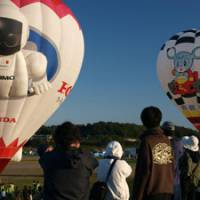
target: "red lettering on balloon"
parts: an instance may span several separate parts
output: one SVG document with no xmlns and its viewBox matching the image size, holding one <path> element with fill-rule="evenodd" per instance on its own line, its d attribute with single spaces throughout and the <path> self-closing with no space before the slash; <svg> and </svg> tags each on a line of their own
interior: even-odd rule
<svg viewBox="0 0 200 200">
<path fill-rule="evenodd" d="M 5 117 L 4 119 L 3 117 L 3 122 L 9 122 L 9 118 Z"/>
<path fill-rule="evenodd" d="M 16 123 L 16 119 L 14 118 L 4 117 L 0 117 L 0 122 L 9 123 Z"/>
<path fill-rule="evenodd" d="M 62 85 L 58 91 L 60 93 L 65 94 L 63 95 L 68 96 L 72 88 L 73 87 L 69 85 L 64 81 L 62 81 Z"/>
<path fill-rule="evenodd" d="M 10 123 L 16 123 L 16 119 L 15 118 L 11 118 L 10 121 Z"/>
</svg>

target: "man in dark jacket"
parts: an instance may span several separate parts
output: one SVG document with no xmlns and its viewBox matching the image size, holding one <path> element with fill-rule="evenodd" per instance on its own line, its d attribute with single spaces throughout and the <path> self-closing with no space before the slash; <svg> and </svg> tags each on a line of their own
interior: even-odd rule
<svg viewBox="0 0 200 200">
<path fill-rule="evenodd" d="M 134 183 L 133 190 L 133 200 L 171 200 L 173 193 L 174 170 L 173 161 L 173 157 L 172 150 L 169 139 L 167 137 L 159 126 L 161 121 L 162 115 L 161 111 L 155 107 L 147 107 L 142 111 L 141 115 L 141 119 L 145 128 L 146 126 L 146 131 L 142 134 L 141 138 L 141 142 L 138 154 L 138 158 L 136 167 Z"/>
<path fill-rule="evenodd" d="M 89 178 L 91 175 L 93 170 L 97 167 L 98 163 L 96 159 L 89 153 L 85 153 L 80 150 L 80 135 L 79 131 L 76 126 L 68 122 L 67 122 L 57 127 L 54 135 L 54 139 L 56 146 L 54 150 L 47 152 L 46 151 L 43 155 L 40 151 L 41 156 L 39 161 L 42 168 L 44 172 L 44 200 L 88 200 L 89 190 Z"/>
<path fill-rule="evenodd" d="M 176 138 L 175 133 L 175 126 L 172 122 L 168 121 L 165 121 L 162 126 L 164 133 L 168 138 L 170 140 L 174 157 L 174 169 L 175 173 L 174 178 L 174 195 L 172 200 L 180 200 L 182 199 L 181 194 L 180 178 L 179 161 L 181 156 L 183 155 L 184 151 L 183 146 L 180 140 L 181 139 Z"/>
</svg>

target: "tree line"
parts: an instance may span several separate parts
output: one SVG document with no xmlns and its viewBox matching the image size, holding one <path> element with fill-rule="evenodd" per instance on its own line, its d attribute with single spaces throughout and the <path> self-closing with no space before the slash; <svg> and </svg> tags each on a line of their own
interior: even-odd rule
<svg viewBox="0 0 200 200">
<path fill-rule="evenodd" d="M 84 124 L 80 124 L 74 125 L 79 128 L 82 139 L 82 143 L 87 146 L 102 146 L 104 145 L 108 142 L 112 140 L 117 140 L 121 142 L 122 144 L 127 145 L 133 145 L 131 144 L 135 142 L 130 140 L 132 139 L 136 139 L 136 145 L 139 137 L 141 133 L 144 131 L 144 127 L 141 125 L 134 124 L 128 123 L 106 122 L 99 122 L 91 124 L 89 123 L 85 125 Z M 39 144 L 40 143 L 50 142 L 51 144 L 51 137 L 56 129 L 56 125 L 52 126 L 43 126 L 38 130 L 33 138 L 26 144 L 29 145 L 34 146 Z M 175 133 L 176 137 L 181 137 L 187 135 L 194 135 L 199 136 L 199 133 L 196 131 L 188 128 L 182 127 L 177 126 L 176 129 Z M 42 137 L 36 137 L 38 136 L 44 136 Z M 46 138 L 46 140 L 43 139 Z"/>
</svg>

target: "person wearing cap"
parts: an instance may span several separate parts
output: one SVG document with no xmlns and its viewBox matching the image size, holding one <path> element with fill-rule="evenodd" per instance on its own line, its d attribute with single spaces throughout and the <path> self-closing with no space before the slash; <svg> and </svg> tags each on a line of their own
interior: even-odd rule
<svg viewBox="0 0 200 200">
<path fill-rule="evenodd" d="M 92 154 L 83 152 L 80 148 L 80 133 L 78 128 L 68 121 L 57 127 L 53 136 L 55 143 L 55 148 L 50 151 L 46 151 L 40 152 L 40 158 L 39 162 L 43 170 L 44 174 L 44 195 L 43 200 L 88 200 L 89 196 L 89 179 L 92 174 L 92 172 L 98 165 L 98 161 L 94 158 Z"/>
<path fill-rule="evenodd" d="M 159 108 L 151 106 L 143 109 L 141 114 L 141 118 L 142 122 L 146 129 L 140 138 L 141 142 L 138 153 L 138 157 L 136 166 L 134 182 L 133 187 L 133 200 L 171 200 L 173 195 L 174 177 L 174 161 L 172 149 L 170 141 L 163 131 L 160 127 L 160 123 L 162 118 L 162 114 Z"/>
<path fill-rule="evenodd" d="M 109 190 L 108 194 L 106 196 L 105 200 L 129 200 L 130 195 L 129 192 L 129 188 L 126 179 L 131 175 L 132 169 L 131 167 L 125 160 L 121 159 L 123 155 L 123 150 L 121 144 L 117 141 L 110 141 L 107 146 L 104 159 L 100 160 L 99 161 L 99 165 L 96 171 L 97 173 L 97 181 L 106 182 L 107 175 L 113 162 L 115 161 L 115 162 L 109 177 L 107 181 L 107 185 Z"/>
<path fill-rule="evenodd" d="M 183 155 L 180 159 L 179 165 L 180 171 L 180 177 L 182 193 L 182 200 L 196 200 L 200 198 L 197 198 L 198 193 L 197 191 L 198 185 L 198 181 L 200 185 L 200 162 L 199 143 L 199 139 L 195 136 L 184 136 L 181 141 L 185 150 L 185 151 Z"/>
<path fill-rule="evenodd" d="M 178 140 L 175 136 L 175 125 L 172 123 L 174 122 L 166 121 L 162 124 L 162 128 L 163 130 L 165 135 L 170 139 L 173 152 L 174 156 L 174 168 L 175 172 L 174 179 L 174 191 L 173 200 L 181 200 L 181 193 L 180 178 L 179 161 L 180 158 L 183 154 L 183 146 L 180 140 Z"/>
</svg>

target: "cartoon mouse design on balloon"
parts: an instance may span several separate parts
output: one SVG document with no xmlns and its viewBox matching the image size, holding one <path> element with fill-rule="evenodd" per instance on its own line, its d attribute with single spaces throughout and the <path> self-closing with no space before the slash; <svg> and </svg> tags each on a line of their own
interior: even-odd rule
<svg viewBox="0 0 200 200">
<path fill-rule="evenodd" d="M 50 83 L 48 82 L 46 74 L 47 62 L 46 57 L 42 54 L 36 51 L 28 50 L 23 49 L 28 41 L 29 32 L 29 28 L 27 20 L 23 14 L 19 10 L 6 5 L 1 5 L 0 10 L 0 97 L 2 98 L 23 97 L 29 94 L 40 94 L 47 91 L 50 87 Z"/>
<path fill-rule="evenodd" d="M 193 49 L 191 53 L 189 52 L 184 51 L 176 52 L 176 48 L 172 47 L 167 50 L 167 57 L 172 60 L 173 60 L 174 69 L 172 71 L 172 75 L 176 77 L 168 84 L 168 86 L 171 92 L 176 95 L 176 94 L 183 95 L 194 95 L 197 93 L 195 92 L 200 92 L 200 81 L 198 71 L 193 70 L 193 67 L 194 59 L 200 59 L 200 47 L 197 47 Z"/>
</svg>

